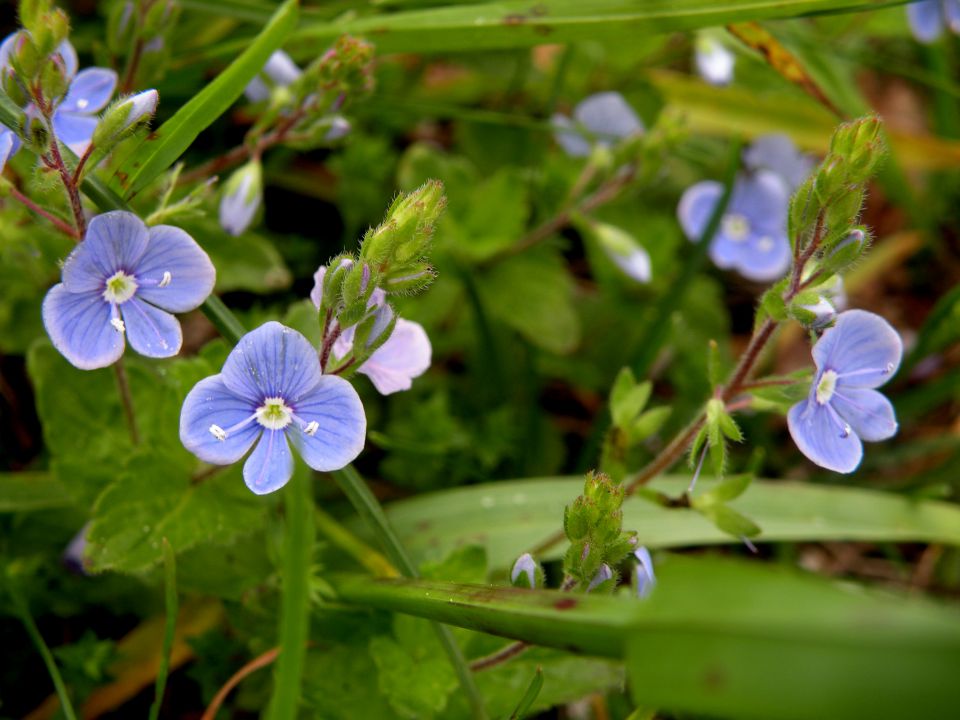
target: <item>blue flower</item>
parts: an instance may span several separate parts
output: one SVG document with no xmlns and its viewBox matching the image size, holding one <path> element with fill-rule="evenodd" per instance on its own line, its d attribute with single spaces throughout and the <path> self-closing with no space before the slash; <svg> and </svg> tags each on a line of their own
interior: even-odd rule
<svg viewBox="0 0 960 720">
<path fill-rule="evenodd" d="M 709 250 L 710 257 L 717 266 L 724 269 L 735 269 L 748 279 L 760 282 L 768 282 L 784 275 L 791 263 L 791 248 L 786 232 L 789 192 L 783 180 L 772 172 L 762 170 L 738 178 L 719 228 L 712 240 Z M 687 188 L 680 201 L 677 212 L 680 223 L 687 237 L 695 242 L 700 239 L 716 206 L 723 194 L 723 185 L 715 181 L 703 181 Z"/>
<path fill-rule="evenodd" d="M 399 317 L 388 339 L 356 370 L 367 376 L 382 395 L 411 389 L 413 379 L 420 376 L 430 367 L 432 356 L 432 347 L 427 333 L 420 324 Z M 371 341 L 385 330 L 392 318 L 392 311 L 386 303 L 386 295 L 382 289 L 377 288 L 372 294 L 367 307 L 378 312 L 378 320 L 370 334 Z M 345 329 L 335 342 L 332 351 L 335 361 L 344 358 L 352 349 L 356 326 L 352 326 Z M 322 265 L 315 274 L 315 284 L 311 294 L 314 304 L 319 308 L 326 267 Z"/>
<path fill-rule="evenodd" d="M 732 82 L 734 74 L 735 55 L 715 38 L 709 35 L 700 34 L 696 40 L 694 58 L 698 73 L 704 81 L 715 86 L 726 86 Z"/>
<path fill-rule="evenodd" d="M 954 33 L 960 33 L 960 0 L 924 0 L 908 5 L 907 10 L 908 21 L 912 34 L 917 41 L 927 44 L 934 42 L 943 34 L 945 24 Z"/>
<path fill-rule="evenodd" d="M 751 170 L 768 170 L 780 176 L 786 183 L 791 191 L 795 189 L 805 181 L 815 166 L 815 158 L 799 151 L 788 135 L 776 133 L 760 136 L 743 152 L 744 165 Z"/>
<path fill-rule="evenodd" d="M 97 114 L 108 104 L 117 84 L 117 75 L 113 70 L 96 67 L 77 72 L 78 64 L 76 52 L 69 41 L 63 41 L 56 53 L 62 61 L 65 76 L 69 84 L 66 94 L 61 98 L 49 98 L 54 103 L 53 128 L 58 140 L 69 147 L 76 155 L 81 155 L 86 151 L 98 123 Z M 10 56 L 19 33 L 24 31 L 19 31 L 8 36 L 0 46 L 0 67 L 4 70 L 10 67 Z"/>
<path fill-rule="evenodd" d="M 180 324 L 170 312 L 186 312 L 199 306 L 213 290 L 216 271 L 207 255 L 189 235 L 179 228 L 164 225 L 148 228 L 133 212 L 116 211 L 96 216 L 90 223 L 84 241 L 75 248 L 64 264 L 61 282 L 48 291 L 42 306 L 43 322 L 54 346 L 75 366 L 84 370 L 109 366 L 123 354 L 126 337 L 137 352 L 148 357 L 169 357 L 178 354 L 182 341 Z"/>
<path fill-rule="evenodd" d="M 585 157 L 590 154 L 594 145 L 608 148 L 621 140 L 644 131 L 643 123 L 623 97 L 618 92 L 602 92 L 590 96 L 579 103 L 574 110 L 573 119 L 561 114 L 554 115 L 552 121 L 555 131 L 555 139 L 570 157 Z"/>
<path fill-rule="evenodd" d="M 365 414 L 359 397 L 350 383 L 336 376 L 322 374 L 316 350 L 301 334 L 276 322 L 268 322 L 243 337 L 227 358 L 221 373 L 202 380 L 188 393 L 181 411 L 180 438 L 185 447 L 203 461 L 217 465 L 228 465 L 238 461 L 253 447 L 243 467 L 243 476 L 248 487 L 256 494 L 271 493 L 286 484 L 293 472 L 292 443 L 309 467 L 321 471 L 332 471 L 343 467 L 355 459 L 364 446 L 366 427 Z"/>
<path fill-rule="evenodd" d="M 634 553 L 634 557 L 636 561 L 636 569 L 637 593 L 639 598 L 645 598 L 650 595 L 656 583 L 656 578 L 654 572 L 652 559 L 649 552 L 646 547 L 640 546 Z"/>
<path fill-rule="evenodd" d="M 13 132 L 0 125 L 0 172 L 1 174 L 10 157 L 16 152 L 19 147 L 19 140 Z"/>
<path fill-rule="evenodd" d="M 825 331 L 811 351 L 817 370 L 808 398 L 793 406 L 788 414 L 788 424 L 791 435 L 801 452 L 819 466 L 841 473 L 849 473 L 857 468 L 863 456 L 862 441 L 876 442 L 892 437 L 898 429 L 892 404 L 875 389 L 888 381 L 899 366 L 902 356 L 902 343 L 896 331 L 880 316 L 861 310 L 849 310 L 838 315 L 835 325 Z"/>
</svg>

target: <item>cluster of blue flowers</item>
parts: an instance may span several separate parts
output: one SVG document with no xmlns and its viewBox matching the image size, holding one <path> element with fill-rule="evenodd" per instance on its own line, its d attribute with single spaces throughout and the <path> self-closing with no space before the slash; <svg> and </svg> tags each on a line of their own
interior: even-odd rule
<svg viewBox="0 0 960 720">
<path fill-rule="evenodd" d="M 907 6 L 907 15 L 910 29 L 913 35 L 918 41 L 926 44 L 933 43 L 943 35 L 945 27 L 955 34 L 960 34 L 960 0 L 921 0 Z"/>
</svg>

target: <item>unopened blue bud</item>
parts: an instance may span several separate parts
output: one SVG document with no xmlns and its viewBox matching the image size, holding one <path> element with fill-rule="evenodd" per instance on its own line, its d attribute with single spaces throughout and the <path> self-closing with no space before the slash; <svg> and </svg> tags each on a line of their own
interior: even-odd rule
<svg viewBox="0 0 960 720">
<path fill-rule="evenodd" d="M 587 593 L 613 578 L 613 573 L 611 569 L 607 564 L 603 564 L 594 576 L 587 588 Z"/>
<path fill-rule="evenodd" d="M 526 576 L 526 582 L 532 590 L 537 587 L 537 576 L 538 566 L 536 562 L 529 553 L 524 553 L 516 561 L 511 572 L 511 583 L 515 586 L 523 585 L 522 576 Z"/>
<path fill-rule="evenodd" d="M 636 563 L 637 593 L 639 598 L 646 598 L 652 591 L 656 583 L 656 579 L 650 554 L 646 547 L 642 546 L 633 552 Z"/>
<path fill-rule="evenodd" d="M 250 226 L 261 203 L 263 190 L 262 167 L 259 161 L 254 160 L 243 166 L 232 174 L 225 185 L 219 209 L 219 218 L 221 226 L 230 234 L 236 236 L 240 235 Z"/>
</svg>

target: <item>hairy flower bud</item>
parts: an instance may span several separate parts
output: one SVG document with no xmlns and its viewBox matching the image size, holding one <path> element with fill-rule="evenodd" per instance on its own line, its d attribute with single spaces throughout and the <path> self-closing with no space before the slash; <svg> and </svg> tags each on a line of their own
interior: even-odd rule
<svg viewBox="0 0 960 720">
<path fill-rule="evenodd" d="M 511 582 L 514 587 L 528 587 L 535 590 L 542 583 L 543 577 L 543 572 L 539 565 L 529 553 L 523 553 L 516 561 L 511 571 Z"/>
</svg>

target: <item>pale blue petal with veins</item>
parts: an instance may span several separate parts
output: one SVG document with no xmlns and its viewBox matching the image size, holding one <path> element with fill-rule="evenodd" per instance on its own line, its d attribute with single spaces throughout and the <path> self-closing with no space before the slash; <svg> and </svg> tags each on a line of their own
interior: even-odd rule
<svg viewBox="0 0 960 720">
<path fill-rule="evenodd" d="M 293 472 L 292 445 L 312 469 L 330 472 L 345 466 L 359 454 L 365 442 L 366 419 L 359 397 L 350 383 L 336 376 L 322 375 L 317 352 L 301 334 L 276 322 L 268 322 L 243 337 L 228 357 L 221 373 L 201 381 L 188 393 L 181 411 L 180 438 L 185 447 L 206 463 L 221 465 L 236 463 L 253 447 L 242 471 L 246 484 L 256 494 L 272 493 L 287 483 Z"/>
<path fill-rule="evenodd" d="M 861 310 L 850 310 L 838 315 L 834 326 L 826 330 L 813 349 L 812 354 L 817 370 L 808 398 L 794 405 L 788 413 L 788 424 L 791 435 L 801 452 L 819 466 L 841 473 L 850 473 L 859 466 L 863 454 L 862 441 L 875 442 L 891 438 L 898 428 L 892 405 L 876 388 L 887 382 L 895 373 L 902 359 L 902 343 L 896 331 L 880 316 Z"/>
<path fill-rule="evenodd" d="M 212 291 L 215 280 L 215 270 L 206 253 L 182 230 L 168 226 L 147 227 L 135 214 L 124 211 L 115 211 L 97 216 L 91 220 L 84 240 L 73 251 L 64 263 L 62 282 L 51 288 L 44 300 L 42 310 L 44 324 L 53 344 L 72 364 L 82 369 L 94 369 L 110 365 L 122 355 L 126 338 L 138 353 L 151 357 L 169 357 L 178 353 L 182 340 L 179 322 L 168 311 L 184 312 L 200 305 Z"/>
</svg>

